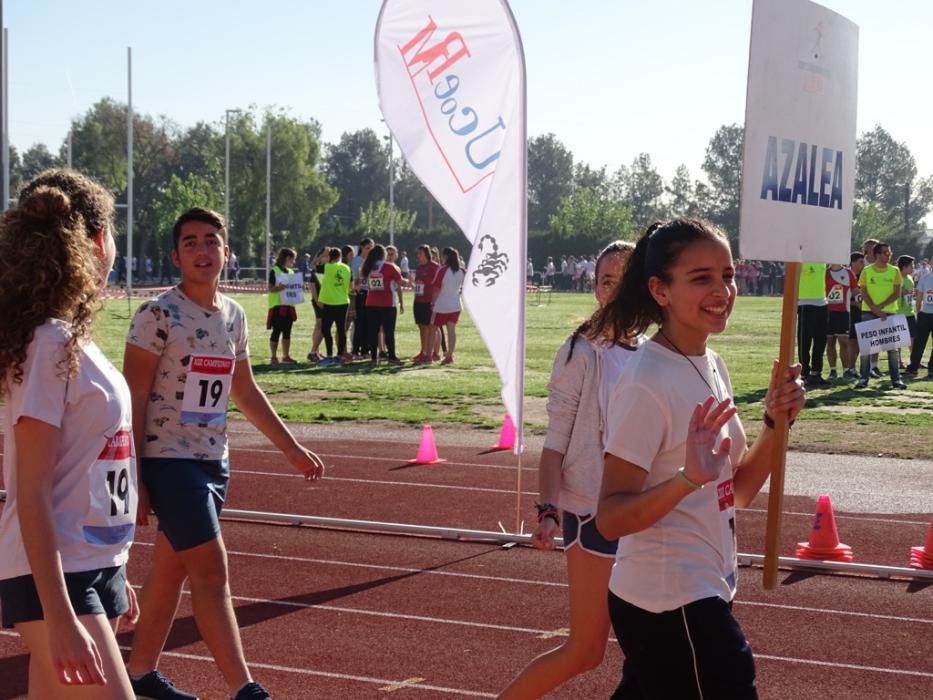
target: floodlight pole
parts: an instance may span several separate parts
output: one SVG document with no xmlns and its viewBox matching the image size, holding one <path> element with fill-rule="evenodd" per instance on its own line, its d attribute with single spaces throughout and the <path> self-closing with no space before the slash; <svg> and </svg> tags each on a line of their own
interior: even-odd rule
<svg viewBox="0 0 933 700">
<path fill-rule="evenodd" d="M 127 111 L 127 153 L 128 157 L 127 170 L 127 259 L 126 263 L 127 285 L 127 297 L 131 296 L 133 281 L 133 147 L 134 135 L 133 126 L 134 116 L 132 102 L 132 49 L 128 46 L 127 51 L 128 106 Z"/>
<path fill-rule="evenodd" d="M 231 245 L 230 234 L 231 227 L 230 220 L 230 150 L 229 127 L 229 118 L 231 114 L 237 114 L 242 111 L 239 109 L 225 109 L 225 176 L 224 199 L 224 215 L 226 231 L 227 246 Z M 229 267 L 229 263 L 225 261 L 223 273 L 224 282 L 228 283 Z"/>
<path fill-rule="evenodd" d="M 265 279 L 268 280 L 270 272 L 271 236 L 271 157 L 272 129 L 271 114 L 267 118 L 266 181 L 266 224 L 265 228 L 266 232 L 265 241 Z"/>
</svg>

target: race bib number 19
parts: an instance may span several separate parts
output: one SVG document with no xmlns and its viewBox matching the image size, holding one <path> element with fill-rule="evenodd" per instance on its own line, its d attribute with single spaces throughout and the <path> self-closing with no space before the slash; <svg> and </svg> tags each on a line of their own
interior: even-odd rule
<svg viewBox="0 0 933 700">
<path fill-rule="evenodd" d="M 84 538 L 89 544 L 111 545 L 129 541 L 133 538 L 136 509 L 135 465 L 132 458 L 132 438 L 129 428 L 123 428 L 109 438 L 90 471 L 90 494 L 88 514 L 82 524 Z"/>
<path fill-rule="evenodd" d="M 181 416 L 181 422 L 208 425 L 225 424 L 230 390 L 234 371 L 234 359 L 229 357 L 200 355 L 192 355 L 185 385 Z"/>
</svg>

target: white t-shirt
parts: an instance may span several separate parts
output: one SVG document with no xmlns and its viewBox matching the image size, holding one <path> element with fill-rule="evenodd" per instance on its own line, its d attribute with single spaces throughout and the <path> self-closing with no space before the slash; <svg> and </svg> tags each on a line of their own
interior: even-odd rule
<svg viewBox="0 0 933 700">
<path fill-rule="evenodd" d="M 238 303 L 220 294 L 221 309 L 210 311 L 194 303 L 175 287 L 137 308 L 126 341 L 160 357 L 146 413 L 145 434 L 142 458 L 186 458 L 202 460 L 219 460 L 228 457 L 226 413 L 235 362 L 248 358 L 248 332 L 245 312 Z"/>
<path fill-rule="evenodd" d="M 731 464 L 726 465 L 719 479 L 684 497 L 672 511 L 649 528 L 621 538 L 609 588 L 615 595 L 636 606 L 654 613 L 672 610 L 696 600 L 716 596 L 731 602 L 736 588 L 735 512 L 732 485 L 733 470 L 746 448 L 746 437 L 737 415 L 724 426 L 721 434 L 732 437 Z M 677 470 L 684 465 L 687 428 L 694 408 L 709 397 L 711 386 L 720 400 L 733 394 L 725 364 L 714 351 L 688 359 L 654 342 L 647 342 L 629 359 L 610 400 L 606 430 L 606 451 L 647 471 L 645 490 L 676 476 Z"/>
<path fill-rule="evenodd" d="M 466 272 L 462 269 L 455 272 L 451 270 L 447 265 L 440 267 L 435 277 L 434 286 L 441 289 L 435 301 L 433 307 L 434 313 L 453 313 L 461 311 L 460 292 Z"/>
<path fill-rule="evenodd" d="M 918 294 L 921 301 L 921 313 L 928 314 L 933 314 L 933 273 L 928 272 L 922 276 L 917 286 Z"/>
<path fill-rule="evenodd" d="M 37 328 L 23 364 L 22 384 L 7 380 L 3 420 L 5 440 L 3 475 L 8 497 L 0 518 L 0 580 L 32 573 L 23 544 L 18 515 L 16 462 L 18 452 L 14 427 L 24 416 L 38 420 L 60 429 L 60 440 L 56 454 L 52 488 L 52 505 L 57 544 L 64 572 L 77 572 L 122 565 L 127 561 L 134 530 L 137 502 L 135 451 L 133 447 L 130 394 L 124 379 L 93 342 L 88 342 L 80 349 L 78 374 L 73 378 L 66 375 L 64 346 L 70 331 L 69 323 L 54 319 Z"/>
<path fill-rule="evenodd" d="M 608 415 L 609 404 L 612 393 L 627 363 L 642 342 L 640 337 L 634 344 L 624 346 L 616 344 L 610 346 L 604 345 L 601 356 L 601 370 L 602 374 L 599 389 L 600 414 L 603 418 L 604 426 Z M 606 430 L 603 430 L 603 442 L 605 447 Z"/>
</svg>

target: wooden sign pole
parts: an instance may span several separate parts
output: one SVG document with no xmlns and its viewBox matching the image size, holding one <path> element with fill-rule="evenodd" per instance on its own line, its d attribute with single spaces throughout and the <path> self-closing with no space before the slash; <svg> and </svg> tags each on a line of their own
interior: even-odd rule
<svg viewBox="0 0 933 700">
<path fill-rule="evenodd" d="M 786 413 L 772 416 L 775 423 L 775 433 L 773 466 L 770 478 L 766 533 L 763 586 L 767 590 L 772 590 L 777 583 L 784 487 L 784 478 L 789 426 L 789 416 Z M 779 368 L 785 368 L 793 365 L 796 336 L 797 306 L 801 263 L 787 262 L 785 269 L 779 359 Z"/>
</svg>

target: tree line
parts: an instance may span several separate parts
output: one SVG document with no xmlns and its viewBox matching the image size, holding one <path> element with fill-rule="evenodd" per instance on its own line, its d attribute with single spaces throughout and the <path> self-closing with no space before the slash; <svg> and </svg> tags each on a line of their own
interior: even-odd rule
<svg viewBox="0 0 933 700">
<path fill-rule="evenodd" d="M 323 143 L 318 121 L 298 119 L 283 110 L 251 108 L 228 114 L 229 124 L 202 122 L 184 129 L 167 117 L 134 114 L 134 249 L 157 260 L 171 247 L 171 225 L 179 212 L 194 205 L 224 210 L 226 133 L 230 144 L 230 244 L 244 266 L 263 265 L 265 239 L 267 130 L 271 130 L 271 237 L 273 247 L 287 245 L 304 250 L 325 243 L 345 243 L 366 234 L 386 238 L 392 218 L 398 245 L 410 248 L 423 241 L 464 246 L 460 231 L 398 155 L 393 158 L 395 211 L 388 207 L 390 158 L 388 139 L 369 129 L 344 133 L 336 143 Z M 647 152 L 609 172 L 605 166 L 595 168 L 579 159 L 552 133 L 536 136 L 528 141 L 528 203 L 529 253 L 540 263 L 546 255 L 591 253 L 614 238 L 634 239 L 650 221 L 675 214 L 705 217 L 725 228 L 737 250 L 743 128 L 737 124 L 722 125 L 709 139 L 702 164 L 703 178 L 697 180 L 683 164 L 669 181 L 659 174 Z M 859 136 L 852 248 L 869 237 L 889 241 L 895 250 L 930 257 L 933 245 L 924 239 L 924 219 L 933 208 L 933 176 L 921 177 L 910 149 L 879 125 Z M 124 204 L 127 198 L 126 106 L 106 97 L 71 122 L 71 165 L 99 179 Z M 69 153 L 66 135 L 57 154 L 38 143 L 21 153 L 11 145 L 11 192 L 44 168 L 63 165 Z M 117 230 L 125 238 L 125 208 Z"/>
</svg>

